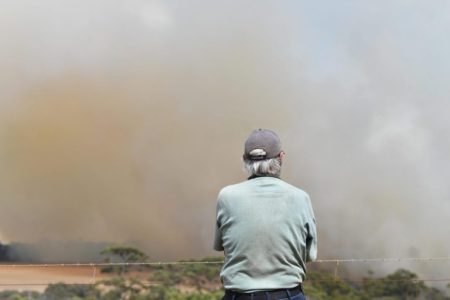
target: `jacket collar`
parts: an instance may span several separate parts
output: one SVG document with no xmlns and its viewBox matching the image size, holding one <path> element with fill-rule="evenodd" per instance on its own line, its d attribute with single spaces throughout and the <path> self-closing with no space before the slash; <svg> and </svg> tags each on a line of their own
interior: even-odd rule
<svg viewBox="0 0 450 300">
<path fill-rule="evenodd" d="M 280 179 L 280 176 L 268 174 L 260 174 L 258 175 L 254 174 L 247 178 L 249 180 L 256 178 L 263 177 L 271 177 Z"/>
</svg>

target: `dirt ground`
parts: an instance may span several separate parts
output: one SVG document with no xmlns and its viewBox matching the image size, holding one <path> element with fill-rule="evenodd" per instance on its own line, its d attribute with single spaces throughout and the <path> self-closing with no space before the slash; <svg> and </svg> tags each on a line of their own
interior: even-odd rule
<svg viewBox="0 0 450 300">
<path fill-rule="evenodd" d="M 38 267 L 6 266 L 0 265 L 0 291 L 11 290 L 15 290 L 22 291 L 26 290 L 43 292 L 48 284 L 61 282 L 69 284 L 91 284 L 97 281 L 108 278 L 109 275 L 101 274 L 99 268 L 70 266 L 71 267 Z"/>
</svg>

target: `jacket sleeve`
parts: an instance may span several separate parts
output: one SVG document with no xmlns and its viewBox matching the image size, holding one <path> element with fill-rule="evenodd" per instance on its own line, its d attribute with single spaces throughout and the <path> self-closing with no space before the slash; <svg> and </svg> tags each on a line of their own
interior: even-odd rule
<svg viewBox="0 0 450 300">
<path fill-rule="evenodd" d="M 222 251 L 224 250 L 222 242 L 221 222 L 220 217 L 222 215 L 223 211 L 222 204 L 220 198 L 220 194 L 217 201 L 216 211 L 215 226 L 215 231 L 214 244 L 213 246 L 214 250 L 218 251 Z"/>
<path fill-rule="evenodd" d="M 309 196 L 308 197 L 308 220 L 306 226 L 307 231 L 306 246 L 306 262 L 313 261 L 317 260 L 317 237 L 316 222 L 313 210 Z"/>
</svg>

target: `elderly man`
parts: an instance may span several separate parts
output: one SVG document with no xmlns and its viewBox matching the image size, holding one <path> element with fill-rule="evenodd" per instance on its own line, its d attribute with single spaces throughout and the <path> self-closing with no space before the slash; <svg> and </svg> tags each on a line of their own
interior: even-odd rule
<svg viewBox="0 0 450 300">
<path fill-rule="evenodd" d="M 284 155 L 279 138 L 272 130 L 259 129 L 252 132 L 246 141 L 243 159 L 245 167 L 250 176 L 246 181 L 223 188 L 218 195 L 214 249 L 218 251 L 224 251 L 225 261 L 220 275 L 225 289 L 224 299 L 229 300 L 287 299 L 296 300 L 305 299 L 302 288 L 302 283 L 306 275 L 306 262 L 315 260 L 317 253 L 317 242 L 315 218 L 308 194 L 280 179 L 280 173 Z"/>
</svg>

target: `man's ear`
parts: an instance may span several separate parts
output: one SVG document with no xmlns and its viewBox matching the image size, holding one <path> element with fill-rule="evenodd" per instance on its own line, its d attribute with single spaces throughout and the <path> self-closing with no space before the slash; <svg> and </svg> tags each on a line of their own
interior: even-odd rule
<svg viewBox="0 0 450 300">
<path fill-rule="evenodd" d="M 283 162 L 284 156 L 287 154 L 283 151 L 281 151 L 279 155 L 281 161 Z"/>
</svg>

